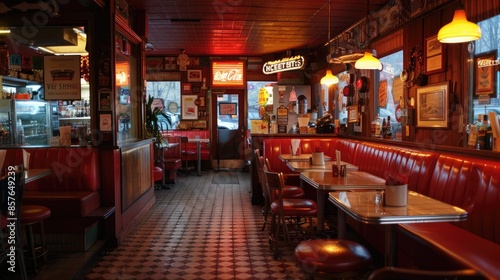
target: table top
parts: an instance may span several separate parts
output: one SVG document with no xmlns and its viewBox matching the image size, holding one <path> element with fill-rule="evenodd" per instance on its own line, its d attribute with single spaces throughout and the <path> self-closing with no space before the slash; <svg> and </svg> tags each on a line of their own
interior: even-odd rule
<svg viewBox="0 0 500 280">
<path fill-rule="evenodd" d="M 43 177 L 47 176 L 51 174 L 51 170 L 49 169 L 27 169 L 25 173 L 25 184 L 39 179 Z"/>
<path fill-rule="evenodd" d="M 286 154 L 281 154 L 277 157 L 283 162 L 305 162 L 303 161 L 309 162 L 310 159 L 308 158 L 312 157 L 312 154 L 302 154 L 298 155 Z M 330 156 L 324 155 L 324 161 L 330 161 L 332 160 Z"/>
<path fill-rule="evenodd" d="M 319 172 L 309 171 L 300 173 L 300 179 L 301 179 L 317 189 L 333 191 L 352 190 L 365 190 L 369 189 L 376 190 L 381 190 L 385 188 L 385 180 L 366 172 L 358 171 L 348 171 L 346 173 L 346 177 L 332 176 L 332 173 L 324 172 Z"/>
<path fill-rule="evenodd" d="M 308 161 L 290 161 L 286 163 L 288 164 L 287 165 L 292 171 L 297 172 L 313 171 L 318 172 L 332 172 L 332 165 L 337 164 L 336 161 L 329 161 L 324 163 L 324 165 L 313 165 Z M 358 170 L 358 167 L 353 165 L 352 164 L 341 161 L 340 163 L 346 165 L 347 171 L 354 171 Z"/>
<path fill-rule="evenodd" d="M 408 223 L 431 222 L 450 222 L 463 221 L 467 219 L 467 212 L 462 209 L 420 194 L 412 191 L 408 191 L 408 199 L 407 206 L 400 207 L 390 206 L 375 203 L 376 191 L 366 191 L 362 192 L 329 192 L 329 200 L 342 210 L 352 217 L 360 222 L 378 224 L 395 224 Z"/>
<path fill-rule="evenodd" d="M 188 142 L 198 142 L 202 143 L 201 142 L 207 143 L 211 140 L 210 139 L 200 138 L 188 138 Z"/>
<path fill-rule="evenodd" d="M 177 142 L 172 142 L 166 143 L 162 142 L 159 146 L 160 149 L 169 149 L 173 147 L 177 146 L 180 144 Z"/>
</svg>

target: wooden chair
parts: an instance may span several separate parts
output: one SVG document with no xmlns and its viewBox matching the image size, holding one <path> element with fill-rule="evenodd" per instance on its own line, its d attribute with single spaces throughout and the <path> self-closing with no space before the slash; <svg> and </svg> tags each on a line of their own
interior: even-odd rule
<svg viewBox="0 0 500 280">
<path fill-rule="evenodd" d="M 284 198 L 283 193 L 284 181 L 282 172 L 269 172 L 265 166 L 264 170 L 266 189 L 270 198 L 272 197 L 272 194 L 277 193 L 277 199 L 270 203 L 270 212 L 272 216 L 271 222 L 270 237 L 271 248 L 274 253 L 274 258 L 277 259 L 279 255 L 279 247 L 283 245 L 292 245 L 297 243 L 296 240 L 304 240 L 314 237 L 314 227 L 312 218 L 317 216 L 317 206 L 315 202 L 311 200 L 302 198 Z M 308 229 L 304 230 L 299 222 L 301 217 L 308 220 Z M 295 230 L 294 241 L 290 235 L 289 226 L 293 226 Z"/>
</svg>

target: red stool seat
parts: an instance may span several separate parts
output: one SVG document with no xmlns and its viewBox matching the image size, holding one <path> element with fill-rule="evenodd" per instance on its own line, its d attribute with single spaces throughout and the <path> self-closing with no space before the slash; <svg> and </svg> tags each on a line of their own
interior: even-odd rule
<svg viewBox="0 0 500 280">
<path fill-rule="evenodd" d="M 162 179 L 163 175 L 163 171 L 160 167 L 156 166 L 153 169 L 153 175 L 154 181 L 160 181 Z"/>
<path fill-rule="evenodd" d="M 297 262 L 305 272 L 311 275 L 318 273 L 350 275 L 361 273 L 371 265 L 372 259 L 368 250 L 362 245 L 356 242 L 347 240 L 325 239 L 317 239 L 301 242 L 295 249 L 295 258 Z"/>
<path fill-rule="evenodd" d="M 50 217 L 51 213 L 50 209 L 44 206 L 38 205 L 21 205 L 20 212 L 20 216 L 21 224 L 24 225 L 35 223 L 42 221 Z"/>
<path fill-rule="evenodd" d="M 317 211 L 318 211 L 316 203 L 314 201 L 307 199 L 298 199 L 288 198 L 283 200 L 283 211 L 286 216 L 313 216 L 317 215 Z M 270 204 L 272 205 L 270 207 L 272 213 L 277 215 L 279 212 L 279 199 Z"/>
</svg>

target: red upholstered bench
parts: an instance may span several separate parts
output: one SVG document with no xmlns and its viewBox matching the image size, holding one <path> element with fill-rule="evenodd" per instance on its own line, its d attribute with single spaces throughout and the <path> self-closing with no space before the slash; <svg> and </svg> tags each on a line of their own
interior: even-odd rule
<svg viewBox="0 0 500 280">
<path fill-rule="evenodd" d="M 24 148 L 30 155 L 29 169 L 52 169 L 50 175 L 27 184 L 23 199 L 23 204 L 43 205 L 51 210 L 51 217 L 45 222 L 45 230 L 49 248 L 62 251 L 85 251 L 97 241 L 98 224 L 99 218 L 89 215 L 101 207 L 99 150 L 95 148 L 65 147 L 49 147 L 47 148 Z M 23 164 L 23 149 L 19 148 L 7 149 L 4 166 Z"/>
<path fill-rule="evenodd" d="M 171 136 L 188 137 L 188 139 L 192 139 L 197 137 L 201 139 L 210 139 L 210 130 L 170 130 L 163 132 L 163 136 L 166 137 Z M 201 160 L 210 160 L 210 154 L 211 156 L 210 147 L 210 143 L 201 143 Z M 187 160 L 197 160 L 197 143 L 190 142 L 186 144 L 186 150 L 194 153 L 189 156 Z"/>
</svg>

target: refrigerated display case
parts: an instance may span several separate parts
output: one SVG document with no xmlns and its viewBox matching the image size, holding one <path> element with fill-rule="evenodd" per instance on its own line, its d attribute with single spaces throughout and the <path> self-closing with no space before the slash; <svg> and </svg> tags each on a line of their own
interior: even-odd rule
<svg viewBox="0 0 500 280">
<path fill-rule="evenodd" d="M 50 102 L 40 101 L 4 99 L 0 101 L 0 122 L 5 123 L 8 127 L 8 131 L 12 132 L 10 138 L 10 142 L 4 145 L 49 145 L 52 136 L 51 123 L 51 117 Z"/>
<path fill-rule="evenodd" d="M 13 124 L 11 111 L 11 102 L 8 100 L 0 100 L 0 145 L 4 146 L 9 145 L 14 145 L 14 141 L 13 136 L 14 138 L 13 128 L 12 130 Z"/>
</svg>

